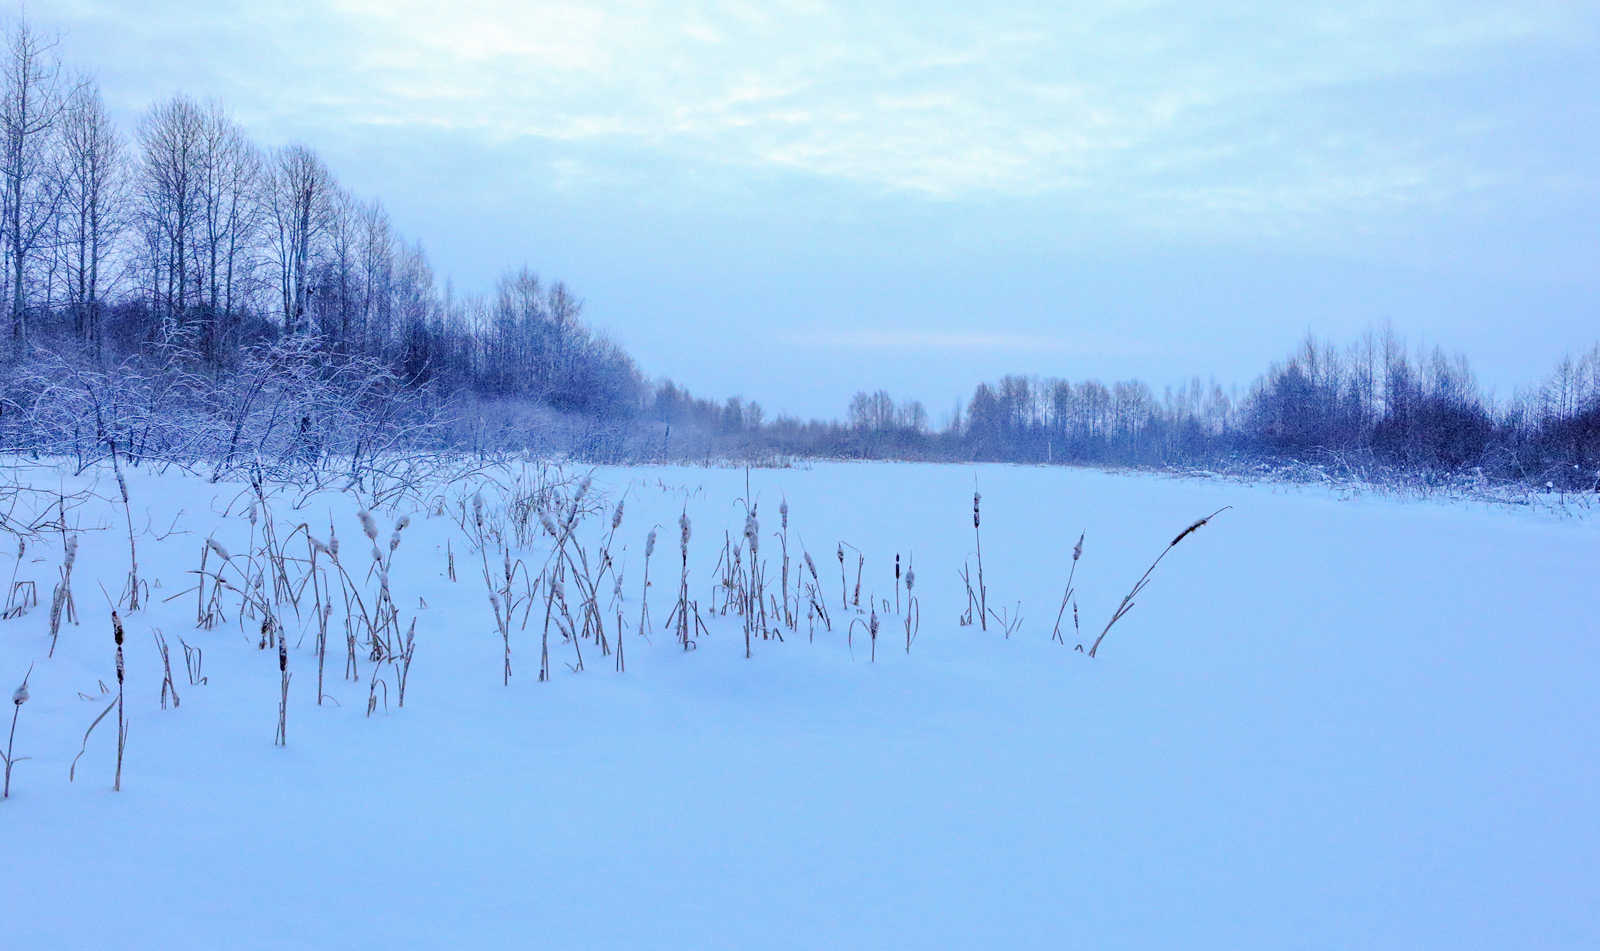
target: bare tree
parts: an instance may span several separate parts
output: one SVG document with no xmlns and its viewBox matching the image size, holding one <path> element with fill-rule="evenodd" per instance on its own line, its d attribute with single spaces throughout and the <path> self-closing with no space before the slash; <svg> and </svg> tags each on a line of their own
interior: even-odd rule
<svg viewBox="0 0 1600 951">
<path fill-rule="evenodd" d="M 126 225 L 127 185 L 127 154 L 122 139 L 108 117 L 97 87 L 85 82 L 71 93 L 62 125 L 60 182 L 62 195 L 59 222 L 59 240 L 65 296 L 72 313 L 74 331 L 78 339 L 90 347 L 97 360 L 102 356 L 102 299 L 111 280 L 111 255 Z"/>
<path fill-rule="evenodd" d="M 145 267 L 153 306 L 161 318 L 160 338 L 169 341 L 187 329 L 191 306 L 199 302 L 204 273 L 196 261 L 195 245 L 202 215 L 202 156 L 206 149 L 206 112 L 198 103 L 179 94 L 151 109 L 140 123 L 138 135 L 142 156 L 138 188 L 140 221 L 145 239 Z"/>
<path fill-rule="evenodd" d="M 209 103 L 203 111 L 200 133 L 202 141 L 197 160 L 200 225 L 198 229 L 196 254 L 203 273 L 201 293 L 203 308 L 202 345 L 207 358 L 218 361 L 241 306 L 242 287 L 255 263 L 253 252 L 260 230 L 260 182 L 263 164 L 259 151 L 220 106 Z"/>
<path fill-rule="evenodd" d="M 335 190 L 332 176 L 313 150 L 302 145 L 292 145 L 275 152 L 266 181 L 265 204 L 272 234 L 272 254 L 277 267 L 285 332 L 291 333 L 310 330 L 305 319 L 312 287 L 313 252 L 329 227 Z"/>
<path fill-rule="evenodd" d="M 3 72 L 4 89 L 0 101 L 0 170 L 4 191 L 0 207 L 11 300 L 13 345 L 21 355 L 28 347 L 27 307 L 29 303 L 28 272 L 43 237 L 53 225 L 60 197 L 50 144 L 64 108 L 60 63 L 55 53 L 59 40 L 39 34 L 21 17 L 6 27 Z"/>
</svg>

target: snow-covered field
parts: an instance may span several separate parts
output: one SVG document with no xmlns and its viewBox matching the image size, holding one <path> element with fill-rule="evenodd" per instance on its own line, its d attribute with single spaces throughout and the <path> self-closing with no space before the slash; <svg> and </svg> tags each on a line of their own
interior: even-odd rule
<svg viewBox="0 0 1600 951">
<path fill-rule="evenodd" d="M 321 707 L 309 607 L 280 605 L 290 640 L 287 745 L 277 746 L 279 660 L 225 590 L 226 622 L 198 631 L 194 570 L 211 535 L 243 564 L 253 546 L 246 487 L 131 469 L 127 482 L 148 606 L 126 616 L 126 757 L 117 793 L 115 712 L 93 732 L 69 782 L 87 728 L 116 692 L 110 609 L 128 578 L 127 520 L 111 472 L 22 471 L 36 487 L 99 493 L 65 514 L 81 541 L 72 584 L 81 624 L 66 624 L 51 658 L 48 614 L 64 546 L 54 530 L 29 543 L 16 579 L 34 581 L 41 605 L 0 624 L 0 685 L 9 692 L 34 664 L 16 728 L 11 798 L 0 804 L 0 946 L 16 948 L 1600 948 L 1600 538 L 1594 523 L 1463 505 L 1444 506 L 1057 468 L 838 464 L 748 473 L 772 592 L 780 582 L 779 501 L 787 499 L 795 574 L 802 542 L 815 560 L 834 626 L 746 644 L 738 617 L 716 615 L 688 654 L 663 627 L 676 597 L 679 511 L 692 519 L 690 594 L 708 615 L 725 529 L 737 543 L 744 526 L 745 471 L 686 468 L 597 470 L 582 544 L 595 557 L 616 500 L 627 503 L 611 552 L 623 573 L 624 617 L 637 626 L 646 533 L 663 526 L 651 567 L 650 635 L 625 634 L 626 672 L 585 640 L 585 669 L 552 629 L 550 683 L 538 682 L 544 592 L 525 628 L 512 623 L 510 686 L 480 558 L 456 518 L 471 492 L 458 484 L 400 506 L 376 509 L 382 543 L 399 514 L 412 515 L 389 572 L 393 599 L 416 644 L 403 710 L 387 664 L 376 713 L 366 715 L 373 665 L 363 644 L 358 683 L 344 680 L 343 628 L 330 645 Z M 353 579 L 370 598 L 378 585 L 351 495 L 277 492 L 270 513 L 294 558 L 310 554 L 298 522 L 325 541 L 331 517 Z M 901 619 L 884 616 L 876 651 L 840 599 L 839 542 L 863 553 L 861 605 L 895 606 L 894 555 L 914 565 L 923 620 L 908 654 Z M 983 555 L 990 607 L 1024 616 L 1015 635 L 957 624 L 967 602 L 958 571 L 973 551 L 973 476 L 983 494 Z M 1135 581 L 1180 530 L 1224 505 L 1232 507 L 1173 549 L 1092 660 L 1083 653 Z M 1086 535 L 1076 580 L 1083 631 L 1050 638 L 1079 533 Z M 163 710 L 155 628 L 166 635 L 181 706 Z M 203 650 L 205 685 L 191 685 L 178 639 Z M 546 547 L 515 552 L 537 578 Z M 486 490 L 491 522 L 502 497 Z"/>
</svg>

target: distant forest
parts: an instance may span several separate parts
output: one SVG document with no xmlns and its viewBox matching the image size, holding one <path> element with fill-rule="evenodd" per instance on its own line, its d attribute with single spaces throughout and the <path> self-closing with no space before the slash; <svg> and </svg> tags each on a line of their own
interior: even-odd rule
<svg viewBox="0 0 1600 951">
<path fill-rule="evenodd" d="M 1013 375 L 980 387 L 937 428 L 922 405 L 881 391 L 856 393 L 842 422 L 767 418 L 756 402 L 700 399 L 669 381 L 648 381 L 628 353 L 584 324 L 582 303 L 561 281 L 546 281 L 526 268 L 506 272 L 487 296 L 441 290 L 422 247 L 398 234 L 380 202 L 350 195 L 309 146 L 261 149 L 219 104 L 177 96 L 150 106 L 131 133 L 111 122 L 95 82 L 72 72 L 58 57 L 59 39 L 17 19 L 5 30 L 0 121 L 0 293 L 7 331 L 0 368 L 0 449 L 93 459 L 115 450 L 130 458 L 207 465 L 217 476 L 244 466 L 359 470 L 363 460 L 385 453 L 535 451 L 598 461 L 771 460 L 800 457 L 994 461 L 1226 469 L 1290 462 L 1384 475 L 1510 480 L 1538 487 L 1600 491 L 1600 348 L 1560 364 L 1547 380 L 1497 404 L 1486 401 L 1464 358 L 1413 354 L 1391 330 L 1340 348 L 1310 339 L 1241 393 L 1194 381 L 1158 394 L 1141 381 L 1101 384 Z"/>
</svg>

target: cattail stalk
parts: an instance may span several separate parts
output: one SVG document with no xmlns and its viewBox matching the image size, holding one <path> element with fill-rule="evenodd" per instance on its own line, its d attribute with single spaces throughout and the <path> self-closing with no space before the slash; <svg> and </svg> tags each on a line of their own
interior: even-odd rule
<svg viewBox="0 0 1600 951">
<path fill-rule="evenodd" d="M 9 798 L 9 785 L 14 764 L 20 760 L 14 756 L 14 745 L 15 733 L 21 706 L 30 699 L 28 683 L 33 668 L 31 664 L 22 684 L 14 692 L 12 699 L 14 706 L 13 720 L 10 730 L 7 747 L 4 757 L 4 786 L 3 793 L 0 798 Z"/>
<path fill-rule="evenodd" d="M 1162 551 L 1125 597 L 1108 623 L 1094 642 L 1088 653 L 1089 658 L 1095 657 L 1098 648 L 1111 627 L 1132 609 L 1135 597 L 1144 589 L 1156 567 L 1177 544 L 1222 512 L 1227 510 L 1233 506 L 1225 506 L 1212 514 L 1198 520 L 1179 533 Z"/>
</svg>

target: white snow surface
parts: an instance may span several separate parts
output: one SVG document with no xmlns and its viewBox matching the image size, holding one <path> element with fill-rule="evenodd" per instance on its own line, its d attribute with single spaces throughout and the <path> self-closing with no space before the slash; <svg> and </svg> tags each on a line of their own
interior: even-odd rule
<svg viewBox="0 0 1600 951">
<path fill-rule="evenodd" d="M 650 635 L 626 634 L 626 672 L 585 642 L 585 671 L 552 634 L 553 681 L 538 682 L 540 615 L 512 632 L 514 678 L 502 686 L 501 647 L 476 554 L 458 524 L 420 504 L 376 511 L 384 540 L 398 514 L 412 514 L 390 577 L 404 624 L 416 618 L 417 648 L 405 704 L 366 716 L 367 682 L 342 681 L 343 644 L 329 645 L 327 704 L 317 706 L 312 637 L 292 649 L 287 746 L 274 746 L 279 684 L 276 653 L 258 650 L 253 621 L 197 631 L 191 586 L 206 537 L 246 551 L 245 487 L 182 474 L 127 471 L 141 567 L 154 603 L 127 618 L 127 750 L 121 792 L 113 792 L 114 724 L 96 729 L 70 783 L 67 772 L 115 674 L 108 610 L 128 574 L 127 526 L 110 471 L 32 468 L 20 476 L 43 488 L 93 486 L 100 496 L 67 514 L 83 531 L 73 588 L 81 617 L 49 659 L 48 608 L 63 550 L 56 532 L 30 544 L 16 577 L 36 581 L 41 606 L 0 625 L 0 686 L 7 697 L 34 663 L 16 734 L 11 798 L 0 803 L 0 947 L 45 949 L 396 948 L 1600 948 L 1600 538 L 1591 522 L 1477 506 L 1334 498 L 1323 492 L 1059 468 L 878 464 L 750 470 L 771 586 L 779 584 L 779 500 L 787 499 L 795 573 L 803 543 L 816 561 L 835 628 L 756 642 L 748 660 L 739 619 L 719 616 L 689 654 L 662 628 L 675 598 L 680 510 L 692 518 L 691 593 L 706 611 L 724 531 L 743 532 L 746 471 L 696 468 L 597 469 L 594 491 L 627 504 L 615 546 L 630 625 L 637 622 L 646 532 L 662 525 L 651 568 Z M 865 554 L 862 601 L 894 599 L 893 555 L 913 556 L 923 622 L 908 654 L 900 618 L 885 616 L 874 663 L 862 625 L 848 648 L 835 547 L 843 540 Z M 351 494 L 277 492 L 272 512 L 283 536 L 302 520 L 321 538 L 335 521 L 350 564 L 369 559 Z M 959 626 L 975 476 L 983 495 L 983 554 L 990 606 L 1023 612 L 1017 634 Z M 1142 571 L 1187 524 L 1229 508 L 1172 550 L 1092 661 L 1083 653 Z M 1079 532 L 1086 536 L 1076 580 L 1083 629 L 1053 644 L 1051 631 Z M 181 707 L 162 710 L 154 627 L 170 641 Z M 177 638 L 204 649 L 205 686 L 188 684 Z M 459 581 L 446 578 L 446 545 L 456 553 Z M 517 552 L 537 572 L 544 549 Z M 307 626 L 288 615 L 292 645 Z"/>
</svg>

